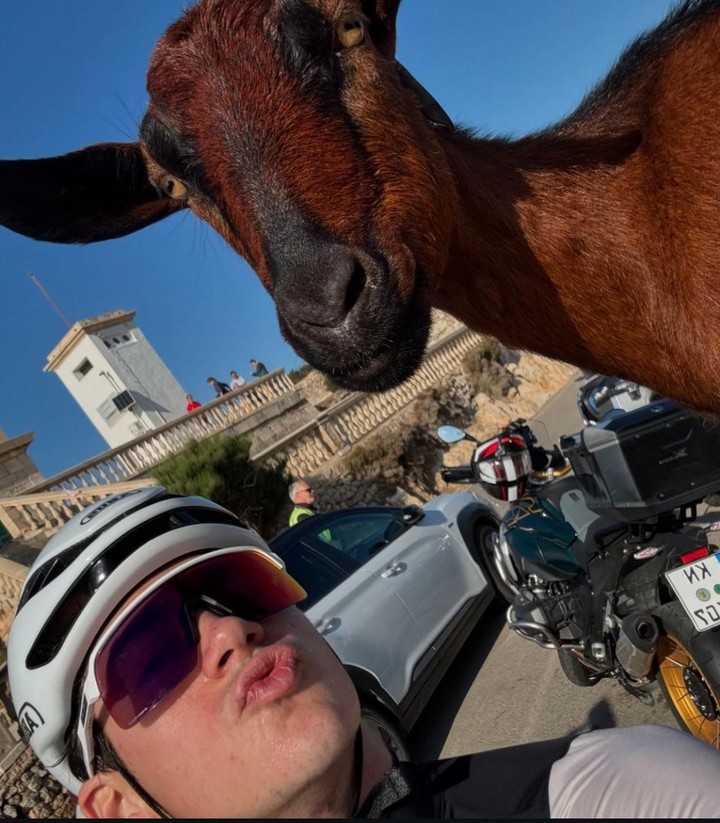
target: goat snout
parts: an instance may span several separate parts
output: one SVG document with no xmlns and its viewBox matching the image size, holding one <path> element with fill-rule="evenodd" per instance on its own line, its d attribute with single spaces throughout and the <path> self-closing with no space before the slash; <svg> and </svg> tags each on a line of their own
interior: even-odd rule
<svg viewBox="0 0 720 823">
<path fill-rule="evenodd" d="M 359 303 L 370 283 L 376 279 L 376 264 L 366 255 L 338 244 L 320 250 L 316 248 L 312 255 L 298 255 L 285 267 L 276 269 L 274 281 L 274 296 L 278 310 L 287 323 L 296 329 L 300 327 L 316 327 L 335 329 L 342 325 L 355 306 Z"/>
</svg>

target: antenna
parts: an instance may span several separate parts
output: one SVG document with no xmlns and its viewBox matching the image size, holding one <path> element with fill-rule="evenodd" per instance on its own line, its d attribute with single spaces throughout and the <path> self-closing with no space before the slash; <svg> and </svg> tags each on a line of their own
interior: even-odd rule
<svg viewBox="0 0 720 823">
<path fill-rule="evenodd" d="M 71 328 L 71 324 L 45 289 L 38 280 L 35 274 L 31 272 L 28 272 L 29 278 L 33 281 L 40 291 L 69 329 Z"/>
</svg>

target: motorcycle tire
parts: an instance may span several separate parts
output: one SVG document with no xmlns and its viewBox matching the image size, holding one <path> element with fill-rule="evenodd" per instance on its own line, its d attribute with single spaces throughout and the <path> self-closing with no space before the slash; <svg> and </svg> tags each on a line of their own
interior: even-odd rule
<svg viewBox="0 0 720 823">
<path fill-rule="evenodd" d="M 576 656 L 569 651 L 564 649 L 558 649 L 558 656 L 561 667 L 568 680 L 575 685 L 581 687 L 588 687 L 594 685 L 597 681 L 597 677 L 592 674 L 587 667 L 584 666 Z"/>
<path fill-rule="evenodd" d="M 515 594 L 503 580 L 495 565 L 494 556 L 494 545 L 493 540 L 498 531 L 497 526 L 487 523 L 476 524 L 473 534 L 474 547 L 479 561 L 490 577 L 496 591 L 496 605 L 500 607 L 512 604 Z"/>
<path fill-rule="evenodd" d="M 720 748 L 720 702 L 718 694 L 712 689 L 701 666 L 690 651 L 690 639 L 695 632 L 693 625 L 680 603 L 674 602 L 662 607 L 656 614 L 663 625 L 657 653 L 658 670 L 657 679 L 662 692 L 679 726 L 692 735 L 708 743 L 716 749 Z"/>
</svg>

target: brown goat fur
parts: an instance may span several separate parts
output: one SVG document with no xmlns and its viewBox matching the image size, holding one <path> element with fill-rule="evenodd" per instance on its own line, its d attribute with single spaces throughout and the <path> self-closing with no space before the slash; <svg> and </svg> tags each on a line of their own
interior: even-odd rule
<svg viewBox="0 0 720 823">
<path fill-rule="evenodd" d="M 419 364 L 427 341 L 431 305 L 446 310 L 474 329 L 512 345 L 607 374 L 628 377 L 708 413 L 720 410 L 720 299 L 714 295 L 720 251 L 716 222 L 720 207 L 720 47 L 720 0 L 684 0 L 660 25 L 631 44 L 605 80 L 561 123 L 518 140 L 482 139 L 428 114 L 427 99 L 394 61 L 396 0 L 201 0 L 164 34 L 154 52 L 148 74 L 149 106 L 137 144 L 106 144 L 59 158 L 0 162 L 0 223 L 31 237 L 59 242 L 85 242 L 121 236 L 187 206 L 213 226 L 254 269 L 275 300 L 282 332 L 301 357 L 350 388 L 382 391 L 409 377 Z"/>
</svg>

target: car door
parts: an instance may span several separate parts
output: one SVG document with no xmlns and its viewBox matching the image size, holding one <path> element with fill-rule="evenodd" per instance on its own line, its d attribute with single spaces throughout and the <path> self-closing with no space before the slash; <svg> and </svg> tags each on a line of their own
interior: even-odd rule
<svg viewBox="0 0 720 823">
<path fill-rule="evenodd" d="M 332 527 L 333 545 L 359 563 L 365 571 L 380 580 L 400 598 L 412 616 L 418 629 L 418 646 L 413 656 L 417 659 L 455 618 L 459 618 L 474 598 L 486 588 L 487 581 L 464 545 L 460 544 L 452 531 L 446 513 L 436 509 L 426 509 L 417 522 L 405 522 L 402 510 L 388 507 L 349 510 L 336 518 Z"/>
<path fill-rule="evenodd" d="M 404 604 L 384 580 L 370 573 L 318 535 L 329 526 L 326 521 L 317 534 L 305 532 L 302 538 L 280 552 L 289 572 L 308 592 L 308 599 L 299 605 L 346 666 L 354 666 L 372 673 L 392 699 L 399 703 L 407 693 L 422 645 L 417 625 Z"/>
<path fill-rule="evenodd" d="M 392 560 L 386 560 L 383 549 L 374 559 L 388 565 L 407 564 L 410 574 L 390 578 L 398 593 L 418 624 L 422 636 L 436 639 L 455 619 L 459 619 L 475 598 L 489 586 L 489 582 L 453 529 L 446 513 L 439 510 L 426 508 L 421 519 L 396 538 L 388 548 L 392 553 Z"/>
</svg>

